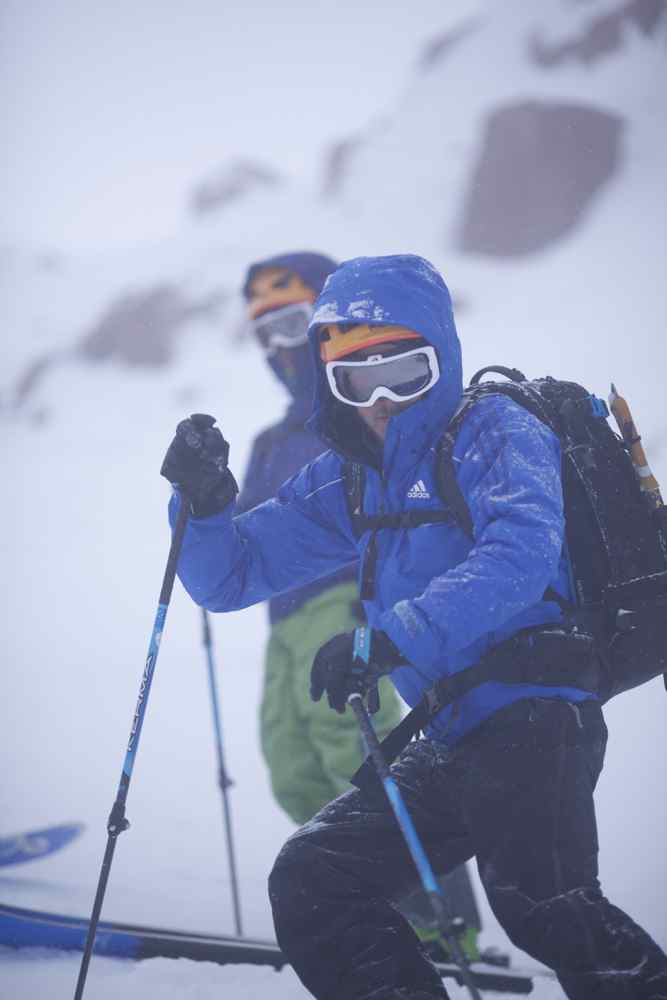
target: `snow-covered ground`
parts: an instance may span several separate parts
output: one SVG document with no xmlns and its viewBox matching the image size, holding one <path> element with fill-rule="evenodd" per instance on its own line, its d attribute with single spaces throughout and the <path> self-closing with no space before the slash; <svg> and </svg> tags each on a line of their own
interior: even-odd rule
<svg viewBox="0 0 667 1000">
<path fill-rule="evenodd" d="M 211 1000 L 221 997 L 237 1000 L 304 1000 L 312 996 L 301 984 L 291 969 L 285 968 L 279 973 L 267 968 L 231 966 L 220 967 L 210 963 L 197 963 L 181 960 L 155 959 L 139 963 L 119 959 L 99 958 L 94 960 L 88 978 L 85 996 L 90 1000 L 161 1000 Z M 0 999 L 5 1000 L 63 1000 L 72 995 L 80 964 L 76 956 L 37 950 L 28 957 L 19 952 L 0 957 L 2 976 L 0 983 Z M 557 1000 L 563 995 L 555 982 L 539 979 L 531 995 L 536 1000 Z M 463 1000 L 470 995 L 458 985 L 447 982 L 447 988 L 452 1000 Z M 485 996 L 491 1000 L 508 995 L 485 991 Z"/>
<path fill-rule="evenodd" d="M 369 143 L 352 162 L 338 202 L 290 187 L 274 195 L 260 192 L 160 244 L 87 259 L 46 262 L 22 247 L 2 255 L 1 325 L 6 343 L 0 393 L 4 515 L 0 523 L 1 591 L 5 672 L 0 714 L 4 756 L 0 793 L 2 834 L 69 820 L 85 821 L 88 831 L 75 844 L 50 858 L 0 873 L 0 901 L 86 916 L 90 911 L 106 837 L 105 822 L 115 794 L 169 541 L 165 512 L 168 488 L 157 472 L 176 422 L 191 411 L 213 412 L 232 445 L 231 466 L 243 469 L 253 435 L 281 412 L 285 398 L 252 346 L 235 340 L 240 310 L 235 294 L 248 261 L 285 249 L 311 247 L 347 257 L 361 253 L 420 252 L 441 268 L 461 302 L 458 318 L 467 375 L 485 363 L 498 362 L 579 380 L 603 397 L 613 379 L 631 403 L 657 477 L 667 486 L 665 379 L 667 360 L 665 288 L 667 136 L 658 76 L 664 77 L 664 41 L 650 41 L 629 28 L 621 54 L 585 68 L 572 62 L 547 75 L 518 58 L 519 3 L 507 0 L 495 44 L 486 36 L 413 86 L 381 135 L 369 130 Z M 131 829 L 118 842 L 103 914 L 106 918 L 206 932 L 232 933 L 233 925 L 198 611 L 177 585 L 168 619 L 128 802 Z M 529 96 L 592 100 L 627 119 L 622 168 L 598 194 L 577 227 L 558 243 L 526 257 L 499 260 L 462 253 L 454 241 L 455 218 L 480 125 L 499 88 L 505 101 Z M 610 746 L 598 793 L 601 877 L 606 893 L 667 946 L 667 910 L 664 905 L 667 765 L 663 739 L 667 698 L 659 680 L 609 705 Z M 257 718 L 266 623 L 262 607 L 214 619 L 224 729 L 246 934 L 272 937 L 265 879 L 291 825 L 273 801 L 258 746 Z M 215 319 L 191 319 L 179 333 L 172 362 L 161 368 L 129 366 L 118 357 L 94 361 L 75 347 L 118 296 L 162 283 L 175 285 L 194 301 L 216 293 L 223 297 Z M 93 958 L 87 997 L 171 997 L 298 1000 L 308 995 L 291 972 L 155 960 L 141 964 Z M 73 993 L 78 957 L 9 953 L 0 958 L 1 1000 L 62 1000 Z M 613 10 L 612 2 L 577 6 L 544 0 L 545 37 L 557 40 L 566 28 L 564 9 L 579 27 L 594 9 Z M 16 387 L 30 365 L 47 356 L 53 363 L 18 404 Z M 484 944 L 508 945 L 482 897 Z M 554 983 L 540 979 L 535 997 L 550 1000 L 560 995 Z M 436 105 L 448 112 L 442 121 L 431 116 Z"/>
</svg>

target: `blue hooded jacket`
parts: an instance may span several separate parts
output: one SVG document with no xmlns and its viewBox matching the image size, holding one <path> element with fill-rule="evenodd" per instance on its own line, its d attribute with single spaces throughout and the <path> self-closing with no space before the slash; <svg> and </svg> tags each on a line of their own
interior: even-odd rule
<svg viewBox="0 0 667 1000">
<path fill-rule="evenodd" d="M 312 412 L 315 380 L 315 369 L 308 344 L 269 355 L 266 362 L 293 398 L 286 412 L 280 420 L 263 431 L 255 438 L 237 502 L 237 512 L 244 512 L 274 496 L 283 482 L 320 454 L 325 448 L 322 440 L 305 425 Z M 336 269 L 335 261 L 324 255 L 305 251 L 278 255 L 255 262 L 248 269 L 242 292 L 247 299 L 252 279 L 267 268 L 285 268 L 298 275 L 316 293 L 320 292 L 327 276 Z M 352 565 L 325 579 L 313 581 L 305 586 L 274 597 L 269 601 L 269 618 L 272 624 L 294 613 L 309 600 L 338 583 L 356 580 L 356 566 Z"/>
<path fill-rule="evenodd" d="M 330 276 L 316 304 L 310 331 L 311 350 L 318 359 L 317 331 L 322 324 L 336 322 L 403 325 L 416 330 L 437 349 L 442 377 L 426 395 L 390 420 L 383 447 L 378 447 L 353 407 L 341 403 L 331 395 L 321 364 L 316 361 L 317 378 L 312 426 L 331 448 L 282 486 L 275 498 L 236 518 L 230 508 L 210 518 L 189 521 L 178 575 L 195 601 L 214 611 L 234 610 L 324 575 L 364 553 L 370 533 L 356 539 L 345 499 L 341 470 L 346 457 L 366 465 L 364 511 L 368 514 L 443 507 L 436 485 L 436 447 L 463 393 L 461 354 L 448 291 L 439 273 L 423 258 L 405 255 L 349 260 Z M 548 585 L 569 598 L 568 565 L 563 551 L 564 525 L 559 441 L 540 421 L 503 395 L 483 397 L 466 415 L 456 441 L 454 456 L 457 480 L 474 522 L 474 543 L 452 522 L 378 532 L 375 597 L 364 603 L 370 624 L 386 631 L 411 664 L 394 670 L 391 678 L 408 705 L 414 705 L 435 680 L 472 664 L 487 650 L 523 628 L 560 620 L 560 607 L 541 599 Z M 591 696 L 577 689 L 489 682 L 479 686 L 436 717 L 429 734 L 452 744 L 498 710 L 524 697 L 553 697 L 579 701 Z"/>
</svg>

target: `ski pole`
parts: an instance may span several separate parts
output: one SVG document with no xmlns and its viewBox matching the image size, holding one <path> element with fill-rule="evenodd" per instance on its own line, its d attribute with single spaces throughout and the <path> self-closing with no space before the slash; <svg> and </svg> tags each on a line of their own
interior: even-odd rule
<svg viewBox="0 0 667 1000">
<path fill-rule="evenodd" d="M 348 701 L 357 718 L 366 745 L 417 870 L 424 890 L 429 901 L 441 934 L 460 971 L 463 982 L 473 1000 L 482 1000 L 448 914 L 441 887 L 438 883 L 397 784 L 392 776 L 382 753 L 374 727 L 361 695 L 356 691 L 348 696 Z M 371 630 L 368 626 L 355 629 L 353 656 L 369 663 Z"/>
<path fill-rule="evenodd" d="M 186 496 L 181 493 L 181 504 L 172 537 L 155 619 L 150 639 L 147 658 L 142 676 L 128 743 L 116 797 L 107 822 L 108 838 L 102 864 L 74 996 L 74 1000 L 82 1000 L 88 969 L 116 844 L 117 837 L 130 826 L 125 816 L 125 807 L 159 649 L 174 583 L 177 566 L 188 516 L 189 502 Z"/>
<path fill-rule="evenodd" d="M 228 859 L 236 933 L 239 938 L 243 935 L 238 884 L 232 829 L 230 804 L 227 790 L 233 784 L 226 771 L 223 752 L 222 731 L 213 649 L 212 636 L 207 610 L 202 607 L 203 644 L 206 650 L 208 674 L 218 765 L 218 779 L 223 801 L 223 812 L 227 843 Z"/>
</svg>

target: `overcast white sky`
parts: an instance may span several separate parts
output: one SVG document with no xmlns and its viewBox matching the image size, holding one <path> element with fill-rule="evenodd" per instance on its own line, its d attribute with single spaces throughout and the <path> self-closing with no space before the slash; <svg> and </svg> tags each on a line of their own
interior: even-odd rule
<svg viewBox="0 0 667 1000">
<path fill-rule="evenodd" d="M 482 6 L 484 0 L 284 0 L 113 0 L 3 0 L 0 69 L 7 150 L 0 174 L 4 200 L 0 222 L 0 242 L 48 245 L 66 250 L 157 237 L 172 231 L 182 216 L 185 196 L 192 183 L 230 157 L 249 155 L 313 177 L 321 151 L 328 143 L 358 129 L 391 105 L 405 86 L 422 43 Z"/>
</svg>

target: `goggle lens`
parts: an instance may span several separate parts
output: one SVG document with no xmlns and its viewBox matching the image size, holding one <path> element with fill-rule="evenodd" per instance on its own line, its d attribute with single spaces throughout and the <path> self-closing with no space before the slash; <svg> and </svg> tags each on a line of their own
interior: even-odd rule
<svg viewBox="0 0 667 1000">
<path fill-rule="evenodd" d="M 312 306 L 308 303 L 298 303 L 283 308 L 270 311 L 250 321 L 252 331 L 264 350 L 268 353 L 273 353 L 278 347 L 293 348 L 307 342 L 307 332 L 312 314 Z"/>
<path fill-rule="evenodd" d="M 361 362 L 329 362 L 326 367 L 330 385 L 335 396 L 347 403 L 358 406 L 370 406 L 381 396 L 398 401 L 407 401 L 423 393 L 435 383 L 440 375 L 436 352 L 431 346 L 386 358 L 377 357 Z"/>
</svg>

